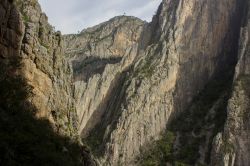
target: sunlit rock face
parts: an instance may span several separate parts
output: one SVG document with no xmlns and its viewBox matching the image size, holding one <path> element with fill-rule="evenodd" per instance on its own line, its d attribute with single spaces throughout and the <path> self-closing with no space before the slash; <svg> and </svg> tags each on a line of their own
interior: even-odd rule
<svg viewBox="0 0 250 166">
<path fill-rule="evenodd" d="M 239 29 L 236 25 L 241 23 L 238 18 L 241 12 L 240 7 L 243 1 L 229 0 L 204 0 L 200 1 L 192 0 L 182 0 L 174 1 L 164 0 L 158 10 L 151 23 L 144 23 L 134 18 L 126 17 L 117 17 L 107 22 L 85 30 L 79 34 L 65 36 L 67 56 L 71 62 L 74 72 L 75 97 L 77 102 L 77 112 L 80 125 L 79 131 L 87 141 L 96 140 L 96 148 L 101 154 L 100 163 L 110 165 L 133 164 L 135 158 L 139 153 L 140 148 L 149 142 L 158 138 L 160 134 L 165 128 L 170 119 L 186 109 L 192 100 L 213 76 L 220 73 L 223 69 L 222 65 L 227 66 L 233 65 L 236 59 L 235 48 Z"/>
</svg>

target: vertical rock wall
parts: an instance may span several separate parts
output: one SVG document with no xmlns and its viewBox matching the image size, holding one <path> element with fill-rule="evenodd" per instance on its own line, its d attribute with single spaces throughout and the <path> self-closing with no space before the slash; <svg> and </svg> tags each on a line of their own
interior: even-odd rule
<svg viewBox="0 0 250 166">
<path fill-rule="evenodd" d="M 1 37 L 0 53 L 3 60 L 10 58 L 14 58 L 18 57 L 21 58 L 22 66 L 22 70 L 20 71 L 24 77 L 33 88 L 33 96 L 30 100 L 38 110 L 37 117 L 42 118 L 48 118 L 57 128 L 59 130 L 68 135 L 73 134 L 73 123 L 78 122 L 75 113 L 74 102 L 72 98 L 73 95 L 71 85 L 71 69 L 64 57 L 64 53 L 61 35 L 59 32 L 54 32 L 53 27 L 48 24 L 47 16 L 42 12 L 37 0 L 29 0 L 23 1 L 17 0 L 13 2 L 3 0 L 1 3 L 1 11 L 0 15 L 1 19 L 1 27 L 0 31 Z M 74 127 L 78 127 L 76 123 Z"/>
<path fill-rule="evenodd" d="M 250 92 L 249 90 L 250 78 L 249 76 L 250 72 L 249 68 L 250 64 L 249 48 L 250 44 L 249 43 L 250 24 L 249 1 L 247 5 L 245 5 L 245 14 L 241 29 L 241 34 L 239 44 L 238 58 L 238 62 L 235 71 L 234 82 L 234 86 L 232 91 L 232 95 L 229 101 L 227 109 L 227 120 L 223 132 L 218 134 L 214 140 L 213 152 L 212 161 L 211 165 L 222 165 L 226 166 L 235 165 L 250 165 L 249 155 L 250 156 L 249 130 L 250 126 L 249 120 L 250 116 L 249 112 Z"/>
</svg>

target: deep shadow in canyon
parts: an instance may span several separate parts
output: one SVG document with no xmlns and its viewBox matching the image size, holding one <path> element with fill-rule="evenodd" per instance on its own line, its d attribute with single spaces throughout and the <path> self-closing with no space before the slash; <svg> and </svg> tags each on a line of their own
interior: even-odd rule
<svg viewBox="0 0 250 166">
<path fill-rule="evenodd" d="M 60 165 L 74 166 L 79 165 L 91 165 L 91 161 L 89 159 L 88 153 L 85 148 L 69 138 L 57 134 L 48 119 L 39 119 L 35 117 L 35 114 L 38 110 L 27 100 L 32 94 L 32 87 L 27 84 L 25 79 L 17 73 L 20 67 L 21 67 L 20 58 L 16 57 L 12 57 L 12 59 L 0 59 L 0 118 L 0 165 L 9 166 L 22 166 L 20 165 L 31 166 L 35 165 L 40 166 L 49 165 L 53 166 Z"/>
</svg>

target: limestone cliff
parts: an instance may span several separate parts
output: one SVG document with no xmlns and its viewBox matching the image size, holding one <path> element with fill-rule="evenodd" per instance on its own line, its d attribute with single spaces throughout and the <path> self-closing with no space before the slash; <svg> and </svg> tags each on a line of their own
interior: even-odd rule
<svg viewBox="0 0 250 166">
<path fill-rule="evenodd" d="M 121 71 L 116 74 L 119 79 L 111 84 L 113 87 L 109 88 L 113 93 L 96 93 L 96 88 L 111 87 L 105 81 L 99 82 L 100 73 L 94 75 L 88 79 L 84 76 L 86 83 L 77 87 L 83 87 L 83 91 L 76 87 L 79 96 L 81 96 L 84 104 L 78 108 L 78 114 L 81 117 L 90 116 L 89 118 L 83 118 L 80 122 L 81 127 L 79 132 L 88 133 L 87 141 L 95 147 L 95 150 L 100 157 L 100 163 L 110 165 L 132 165 L 135 158 L 139 153 L 141 148 L 152 141 L 158 138 L 170 120 L 185 110 L 194 98 L 215 75 L 221 73 L 221 65 L 230 66 L 235 60 L 233 53 L 235 44 L 237 39 L 238 28 L 233 26 L 237 21 L 240 16 L 240 8 L 242 1 L 230 0 L 176 1 L 172 1 L 164 0 L 160 6 L 158 11 L 150 24 L 145 24 L 140 39 L 138 50 L 133 54 L 128 55 L 136 58 L 130 62 L 129 69 Z M 102 56 L 108 55 L 109 50 L 102 50 L 102 46 L 98 47 L 94 46 L 87 46 L 87 54 Z M 101 77 L 107 78 L 106 73 L 114 73 L 111 65 L 107 65 Z M 75 49 L 70 48 L 69 57 L 79 57 L 79 54 L 73 53 Z M 87 61 L 84 65 L 88 71 Z M 96 100 L 89 96 L 101 98 Z M 90 32 L 86 29 L 85 36 Z M 98 107 L 91 107 L 97 103 Z M 93 28 L 95 30 L 103 25 Z M 86 49 L 80 45 L 81 50 Z M 74 41 L 79 41 L 78 36 Z M 75 84 L 81 83 L 76 80 Z M 90 51 L 97 50 L 97 53 Z M 120 69 L 117 65 L 115 69 Z M 115 47 L 116 42 L 112 43 Z"/>
</svg>

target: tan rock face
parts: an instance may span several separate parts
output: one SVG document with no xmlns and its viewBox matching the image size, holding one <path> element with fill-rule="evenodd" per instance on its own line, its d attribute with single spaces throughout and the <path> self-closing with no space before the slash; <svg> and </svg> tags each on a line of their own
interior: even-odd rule
<svg viewBox="0 0 250 166">
<path fill-rule="evenodd" d="M 64 51 L 62 45 L 60 33 L 53 30 L 52 26 L 48 24 L 46 15 L 41 10 L 40 6 L 36 0 L 30 0 L 22 1 L 16 0 L 13 5 L 7 0 L 3 0 L 1 3 L 1 11 L 0 15 L 1 19 L 1 26 L 0 33 L 1 37 L 0 48 L 1 57 L 5 59 L 13 57 L 20 57 L 23 65 L 21 71 L 22 75 L 26 78 L 28 82 L 33 88 L 33 93 L 34 95 L 30 100 L 38 110 L 37 117 L 42 118 L 49 118 L 58 128 L 58 130 L 62 130 L 62 133 L 67 134 L 72 134 L 66 125 L 68 123 L 73 123 L 74 118 L 76 123 L 77 121 L 75 117 L 73 96 L 71 82 L 71 78 L 72 78 L 70 66 L 64 57 Z"/>
</svg>

